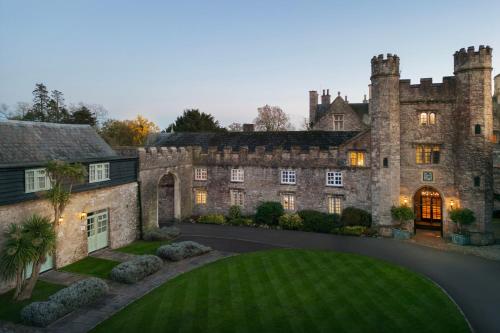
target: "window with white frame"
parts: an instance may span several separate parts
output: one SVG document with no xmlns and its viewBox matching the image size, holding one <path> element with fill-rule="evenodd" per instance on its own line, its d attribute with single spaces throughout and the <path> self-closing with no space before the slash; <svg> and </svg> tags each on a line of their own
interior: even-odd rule
<svg viewBox="0 0 500 333">
<path fill-rule="evenodd" d="M 342 173 L 343 172 L 333 171 L 327 171 L 326 174 L 326 184 L 327 186 L 331 186 L 342 187 L 343 186 Z"/>
<path fill-rule="evenodd" d="M 231 169 L 231 181 L 234 182 L 244 182 L 244 170 L 239 168 L 235 169 Z"/>
<path fill-rule="evenodd" d="M 194 175 L 194 179 L 197 180 L 207 180 L 207 168 L 195 168 Z"/>
<path fill-rule="evenodd" d="M 340 131 L 344 130 L 344 115 L 342 114 L 335 114 L 334 117 L 334 130 L 336 131 Z"/>
<path fill-rule="evenodd" d="M 296 171 L 294 170 L 281 170 L 281 184 L 296 184 Z"/>
<path fill-rule="evenodd" d="M 342 207 L 341 200 L 342 202 L 342 198 L 341 196 L 333 195 L 328 197 L 328 212 L 331 214 L 341 214 Z"/>
<path fill-rule="evenodd" d="M 281 196 L 281 202 L 284 209 L 288 211 L 294 211 L 295 209 L 295 195 L 292 193 L 283 193 Z"/>
<path fill-rule="evenodd" d="M 38 169 L 31 169 L 25 170 L 25 192 L 27 193 L 47 190 L 51 188 L 50 180 L 47 171 L 43 167 Z"/>
<path fill-rule="evenodd" d="M 97 164 L 90 164 L 89 167 L 89 183 L 99 182 L 108 180 L 110 179 L 109 174 L 110 176 L 110 164 L 108 163 L 99 163 Z"/>
<path fill-rule="evenodd" d="M 207 190 L 205 189 L 195 189 L 195 203 L 198 204 L 206 204 L 207 202 Z"/>
<path fill-rule="evenodd" d="M 230 195 L 231 205 L 234 206 L 238 206 L 243 207 L 244 205 L 244 191 L 242 190 L 237 189 L 233 189 L 231 190 L 230 191 Z"/>
</svg>

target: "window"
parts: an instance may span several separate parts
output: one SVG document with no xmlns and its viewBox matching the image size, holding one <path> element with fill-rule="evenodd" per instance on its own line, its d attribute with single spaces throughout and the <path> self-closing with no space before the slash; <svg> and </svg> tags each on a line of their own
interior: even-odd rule
<svg viewBox="0 0 500 333">
<path fill-rule="evenodd" d="M 481 179 L 479 176 L 475 176 L 477 177 L 474 177 L 474 186 L 476 187 L 480 187 Z"/>
<path fill-rule="evenodd" d="M 195 189 L 195 203 L 198 204 L 206 204 L 207 202 L 207 190 L 203 189 Z"/>
<path fill-rule="evenodd" d="M 422 125 L 435 125 L 436 123 L 436 114 L 433 112 L 428 113 L 426 112 L 421 112 L 419 116 L 419 124 Z"/>
<path fill-rule="evenodd" d="M 425 112 L 421 113 L 420 114 L 420 121 L 419 119 L 420 125 L 427 125 L 428 123 L 428 118 L 427 113 L 423 113 Z"/>
<path fill-rule="evenodd" d="M 328 197 L 328 212 L 331 214 L 341 214 L 341 210 L 342 208 L 341 203 L 342 197 L 337 195 L 333 195 Z"/>
<path fill-rule="evenodd" d="M 350 166 L 354 166 L 361 167 L 365 166 L 365 152 L 354 151 L 350 151 L 352 152 L 349 152 L 349 156 Z"/>
<path fill-rule="evenodd" d="M 110 164 L 108 163 L 99 163 L 97 164 L 90 164 L 89 167 L 89 183 L 90 183 L 98 182 L 103 181 L 111 179 L 109 178 Z"/>
<path fill-rule="evenodd" d="M 230 190 L 230 195 L 231 205 L 234 206 L 238 206 L 243 207 L 244 205 L 244 191 L 240 190 Z"/>
<path fill-rule="evenodd" d="M 437 145 L 417 145 L 416 148 L 416 163 L 419 164 L 437 164 L 439 163 L 440 155 L 440 147 Z"/>
<path fill-rule="evenodd" d="M 231 181 L 234 182 L 243 182 L 244 180 L 244 171 L 245 170 L 237 168 L 239 169 L 231 169 Z"/>
<path fill-rule="evenodd" d="M 50 180 L 46 171 L 43 167 L 39 169 L 33 169 L 25 170 L 25 192 L 27 193 L 47 190 L 51 188 Z"/>
<path fill-rule="evenodd" d="M 475 127 L 475 135 L 480 135 L 481 133 L 481 126 L 480 124 L 476 124 Z"/>
<path fill-rule="evenodd" d="M 384 158 L 383 159 L 383 166 L 384 168 L 388 168 L 388 158 L 386 157 Z"/>
<path fill-rule="evenodd" d="M 195 180 L 207 180 L 207 169 L 205 168 L 195 168 Z"/>
<path fill-rule="evenodd" d="M 335 114 L 334 117 L 334 130 L 338 131 L 342 131 L 344 128 L 344 115 L 340 114 Z"/>
<path fill-rule="evenodd" d="M 335 186 L 339 187 L 343 186 L 342 177 L 342 173 L 340 172 L 333 171 L 329 171 L 327 172 L 326 173 L 326 185 L 329 186 Z"/>
<path fill-rule="evenodd" d="M 282 194 L 282 196 L 281 196 L 283 208 L 286 210 L 291 211 L 295 210 L 295 195 L 293 194 Z"/>
<path fill-rule="evenodd" d="M 431 125 L 435 125 L 436 121 L 436 114 L 432 112 L 430 113 L 429 114 L 429 124 Z"/>
<path fill-rule="evenodd" d="M 281 184 L 296 184 L 296 171 L 294 170 L 282 170 L 281 173 Z"/>
</svg>

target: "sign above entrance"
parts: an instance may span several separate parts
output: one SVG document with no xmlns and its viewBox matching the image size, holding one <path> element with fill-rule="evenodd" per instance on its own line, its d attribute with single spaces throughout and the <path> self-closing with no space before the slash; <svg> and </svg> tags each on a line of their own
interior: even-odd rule
<svg viewBox="0 0 500 333">
<path fill-rule="evenodd" d="M 423 181 L 428 182 L 432 182 L 434 180 L 433 177 L 433 172 L 431 171 L 423 171 L 422 176 Z"/>
</svg>

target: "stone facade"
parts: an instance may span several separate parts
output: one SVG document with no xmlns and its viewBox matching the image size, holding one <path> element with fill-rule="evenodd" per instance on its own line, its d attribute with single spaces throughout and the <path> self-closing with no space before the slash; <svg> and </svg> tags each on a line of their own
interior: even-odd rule
<svg viewBox="0 0 500 333">
<path fill-rule="evenodd" d="M 139 213 L 138 196 L 138 184 L 134 182 L 117 186 L 71 194 L 71 199 L 63 214 L 63 221 L 58 228 L 58 235 L 57 252 L 55 256 L 55 267 L 62 267 L 88 256 L 86 224 L 86 219 L 81 219 L 81 212 L 89 213 L 107 209 L 109 218 L 108 231 L 108 247 L 113 248 L 118 248 L 128 244 L 138 238 L 139 232 L 138 217 Z M 20 224 L 22 220 L 34 214 L 50 217 L 54 214 L 48 200 L 38 200 L 26 201 L 17 204 L 0 206 L 0 225 L 6 229 L 11 223 Z M 0 289 L 5 289 L 13 285 L 9 283 L 0 285 Z M 1 237 L 0 242 L 0 248 L 6 239 Z"/>
</svg>

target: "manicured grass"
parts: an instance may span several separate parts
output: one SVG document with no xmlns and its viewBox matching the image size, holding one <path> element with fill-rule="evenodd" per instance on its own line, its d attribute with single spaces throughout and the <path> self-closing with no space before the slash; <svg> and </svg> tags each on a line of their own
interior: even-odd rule
<svg viewBox="0 0 500 333">
<path fill-rule="evenodd" d="M 367 257 L 349 254 L 321 251 L 291 250 L 271 250 L 251 253 L 228 258 L 184 274 L 166 283 L 124 309 L 95 328 L 94 332 L 298 332 L 468 332 L 468 327 L 465 320 L 455 305 L 437 286 L 427 279 L 401 267 Z"/>
<path fill-rule="evenodd" d="M 139 255 L 148 254 L 155 254 L 158 247 L 170 243 L 170 241 L 150 241 L 138 240 L 124 247 L 114 250 L 116 251 L 133 254 Z"/>
<path fill-rule="evenodd" d="M 114 267 L 120 263 L 118 262 L 89 256 L 81 260 L 66 266 L 59 270 L 93 276 L 101 278 L 108 279 L 109 278 L 109 274 Z"/>
<path fill-rule="evenodd" d="M 13 301 L 12 298 L 15 290 L 11 290 L 4 294 L 0 295 L 0 320 L 11 321 L 9 322 L 20 323 L 21 321 L 20 312 L 23 307 L 35 301 L 43 301 L 60 289 L 64 288 L 64 286 L 50 283 L 38 280 L 32 295 L 32 298 L 28 300 L 20 302 Z"/>
</svg>

